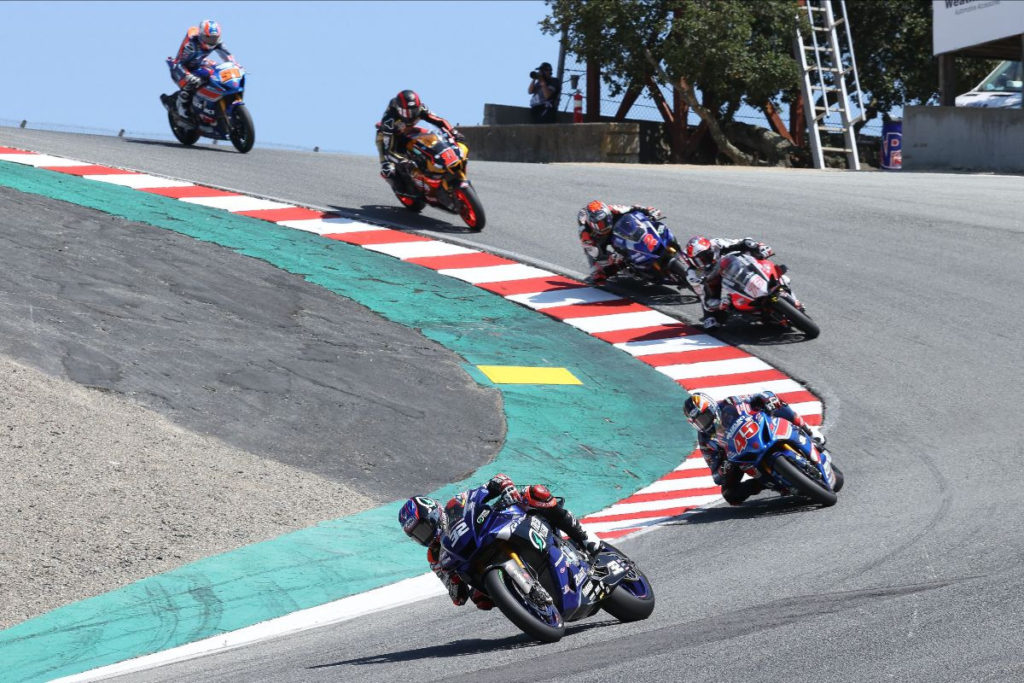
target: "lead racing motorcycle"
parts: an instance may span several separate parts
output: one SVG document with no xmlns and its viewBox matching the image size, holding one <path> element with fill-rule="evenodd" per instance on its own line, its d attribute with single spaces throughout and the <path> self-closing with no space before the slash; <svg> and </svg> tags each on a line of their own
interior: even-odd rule
<svg viewBox="0 0 1024 683">
<path fill-rule="evenodd" d="M 776 491 L 783 495 L 795 495 L 807 498 L 822 506 L 831 506 L 837 502 L 837 494 L 844 484 L 844 475 L 833 462 L 830 452 L 817 446 L 807 435 L 786 419 L 758 411 L 740 413 L 725 432 L 726 458 L 753 478 L 758 478 L 765 487 Z"/>
<path fill-rule="evenodd" d="M 176 107 L 177 94 L 161 94 L 160 99 L 167 111 L 170 128 L 176 139 L 186 146 L 193 145 L 201 136 L 217 140 L 229 139 L 239 152 L 246 153 L 252 149 L 255 140 L 253 119 L 243 101 L 245 81 L 245 70 L 230 53 L 218 48 L 209 52 L 194 73 L 205 80 L 205 84 L 197 89 L 189 104 L 191 119 L 183 119 L 178 115 Z M 174 59 L 169 57 L 167 61 L 171 63 Z"/>
<path fill-rule="evenodd" d="M 504 615 L 525 633 L 543 642 L 556 642 L 564 635 L 565 623 L 589 617 L 602 609 L 623 622 L 646 619 L 654 610 L 655 598 L 650 583 L 634 561 L 608 543 L 603 543 L 593 560 L 571 541 L 560 536 L 544 518 L 517 504 L 503 507 L 486 503 L 489 495 L 485 486 L 460 494 L 446 511 L 445 530 L 441 538 L 441 563 L 455 569 L 467 583 L 485 592 Z"/>
<path fill-rule="evenodd" d="M 402 131 L 405 158 L 400 164 L 410 186 L 405 193 L 395 189 L 395 195 L 404 206 L 414 212 L 419 212 L 428 204 L 449 212 L 458 214 L 471 230 L 478 232 L 482 230 L 486 221 L 484 209 L 467 175 L 469 148 L 464 142 L 457 141 L 445 131 L 432 126 L 412 126 Z"/>
<path fill-rule="evenodd" d="M 796 329 L 804 333 L 806 339 L 813 339 L 820 335 L 820 329 L 807 313 L 803 305 L 793 295 L 786 267 L 768 259 L 761 259 L 742 252 L 722 255 L 719 266 L 722 279 L 722 310 L 730 310 L 746 319 Z"/>
</svg>

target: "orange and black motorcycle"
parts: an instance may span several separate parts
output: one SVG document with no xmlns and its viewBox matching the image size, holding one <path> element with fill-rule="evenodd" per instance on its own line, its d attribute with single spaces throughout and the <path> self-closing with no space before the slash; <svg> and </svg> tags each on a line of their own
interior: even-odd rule
<svg viewBox="0 0 1024 683">
<path fill-rule="evenodd" d="M 432 127 L 411 126 L 402 132 L 406 161 L 400 171 L 407 181 L 408 192 L 395 191 L 396 196 L 407 209 L 418 212 L 428 204 L 459 215 L 472 231 L 481 231 L 485 224 L 485 212 L 475 191 L 467 177 L 468 147 L 464 142 L 457 141 L 445 131 Z"/>
</svg>

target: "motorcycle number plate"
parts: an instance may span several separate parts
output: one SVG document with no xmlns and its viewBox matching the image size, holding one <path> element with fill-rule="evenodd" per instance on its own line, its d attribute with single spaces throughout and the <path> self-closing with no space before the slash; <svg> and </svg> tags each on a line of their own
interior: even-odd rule
<svg viewBox="0 0 1024 683">
<path fill-rule="evenodd" d="M 455 164 L 458 160 L 458 156 L 452 148 L 448 148 L 443 151 L 441 155 L 441 160 L 447 165 Z"/>
</svg>

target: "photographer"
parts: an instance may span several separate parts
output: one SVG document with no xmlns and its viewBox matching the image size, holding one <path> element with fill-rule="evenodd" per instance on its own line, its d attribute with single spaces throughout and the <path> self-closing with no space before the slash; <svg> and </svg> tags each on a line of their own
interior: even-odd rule
<svg viewBox="0 0 1024 683">
<path fill-rule="evenodd" d="M 544 62 L 535 70 L 530 72 L 531 82 L 527 92 L 532 95 L 530 103 L 532 119 L 534 123 L 554 123 L 558 100 L 558 85 L 552 77 L 552 67 L 550 63 Z"/>
</svg>

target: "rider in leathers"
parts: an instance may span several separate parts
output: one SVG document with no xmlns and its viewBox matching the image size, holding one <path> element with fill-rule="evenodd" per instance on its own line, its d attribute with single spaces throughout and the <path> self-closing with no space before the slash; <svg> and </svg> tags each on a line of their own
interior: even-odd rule
<svg viewBox="0 0 1024 683">
<path fill-rule="evenodd" d="M 688 421 L 698 431 L 698 445 L 711 472 L 715 484 L 720 485 L 723 498 L 731 505 L 738 505 L 751 496 L 761 492 L 764 488 L 759 478 L 742 480 L 744 471 L 726 458 L 727 446 L 725 435 L 732 424 L 742 415 L 758 411 L 765 412 L 772 416 L 786 419 L 812 439 L 820 450 L 825 444 L 825 438 L 820 432 L 812 427 L 784 401 L 771 391 L 765 391 L 757 394 L 734 396 L 716 402 L 708 395 L 701 393 L 692 394 L 684 403 L 684 413 Z M 835 469 L 837 479 L 835 491 L 841 487 L 841 473 Z"/>
<path fill-rule="evenodd" d="M 687 273 L 687 282 L 701 301 L 703 312 L 702 323 L 705 329 L 720 327 L 729 302 L 722 302 L 721 293 L 722 277 L 720 265 L 722 254 L 745 252 L 762 259 L 769 258 L 774 252 L 770 246 L 749 238 L 738 239 L 718 238 L 709 239 L 701 236 L 694 236 L 685 244 L 683 256 L 688 266 Z"/>
<path fill-rule="evenodd" d="M 497 498 L 496 507 L 506 507 L 513 504 L 520 504 L 541 515 L 555 528 L 565 533 L 573 542 L 593 556 L 600 549 L 600 542 L 588 534 L 571 512 L 564 508 L 562 499 L 554 497 L 546 486 L 537 484 L 517 488 L 513 481 L 505 474 L 498 474 L 486 483 L 489 498 Z M 446 504 L 430 540 L 426 543 L 428 563 L 431 569 L 448 590 L 454 605 L 460 606 L 471 600 L 479 609 L 490 610 L 494 605 L 485 592 L 467 585 L 455 571 L 446 565 L 446 553 L 441 546 L 441 536 L 448 527 L 450 517 L 461 518 L 461 509 L 465 504 L 469 490 L 456 495 Z M 404 507 L 399 519 L 408 534 L 413 537 L 407 524 Z M 405 506 L 416 505 L 417 498 L 412 498 Z"/>
<path fill-rule="evenodd" d="M 632 211 L 640 211 L 646 213 L 654 222 L 663 219 L 663 213 L 656 208 L 633 205 L 607 204 L 595 199 L 578 211 L 577 220 L 580 241 L 590 267 L 590 272 L 585 280 L 587 284 L 600 285 L 622 268 L 625 259 L 611 248 L 613 226 L 623 215 Z"/>
<path fill-rule="evenodd" d="M 458 142 L 464 140 L 464 136 L 452 127 L 448 121 L 430 111 L 422 102 L 417 93 L 411 90 L 404 90 L 391 99 L 379 123 L 375 140 L 379 154 L 381 176 L 385 179 L 394 191 L 405 194 L 411 194 L 416 191 L 411 185 L 407 165 L 415 163 L 405 156 L 402 141 L 402 132 L 407 128 L 415 125 L 420 119 L 430 122 L 445 131 Z"/>
<path fill-rule="evenodd" d="M 179 48 L 177 55 L 169 64 L 172 79 L 180 88 L 176 105 L 177 114 L 187 121 L 191 121 L 191 113 L 188 105 L 197 89 L 202 85 L 203 81 L 201 77 L 193 73 L 211 51 L 218 48 L 231 54 L 221 41 L 222 35 L 219 23 L 213 20 L 205 20 L 198 26 L 190 27 Z"/>
</svg>

